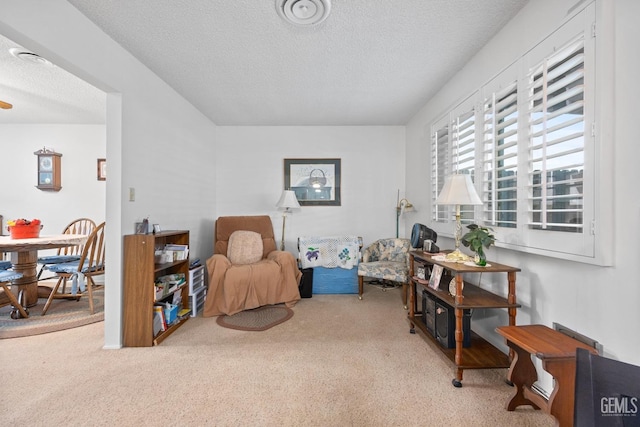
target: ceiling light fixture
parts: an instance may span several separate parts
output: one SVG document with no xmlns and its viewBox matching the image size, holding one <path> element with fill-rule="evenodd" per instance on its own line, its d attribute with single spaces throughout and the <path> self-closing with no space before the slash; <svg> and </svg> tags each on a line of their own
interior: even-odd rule
<svg viewBox="0 0 640 427">
<path fill-rule="evenodd" d="M 53 64 L 46 59 L 32 52 L 26 50 L 22 48 L 11 48 L 9 50 L 10 54 L 19 59 L 24 61 L 38 64 L 51 66 Z"/>
<path fill-rule="evenodd" d="M 330 12 L 331 6 L 330 0 L 275 0 L 276 8 L 282 18 L 291 23 L 304 26 L 319 24 L 327 18 Z"/>
</svg>

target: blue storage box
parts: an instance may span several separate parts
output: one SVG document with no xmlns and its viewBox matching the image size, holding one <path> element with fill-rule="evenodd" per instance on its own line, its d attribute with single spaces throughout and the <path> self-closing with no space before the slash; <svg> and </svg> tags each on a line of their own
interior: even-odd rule
<svg viewBox="0 0 640 427">
<path fill-rule="evenodd" d="M 312 294 L 358 294 L 358 289 L 357 266 L 351 269 L 335 268 L 313 267 L 313 283 Z"/>
<path fill-rule="evenodd" d="M 165 317 L 167 325 L 169 325 L 173 323 L 176 319 L 177 318 L 178 306 L 173 304 L 169 304 L 169 305 L 165 307 L 164 311 L 165 313 Z"/>
</svg>

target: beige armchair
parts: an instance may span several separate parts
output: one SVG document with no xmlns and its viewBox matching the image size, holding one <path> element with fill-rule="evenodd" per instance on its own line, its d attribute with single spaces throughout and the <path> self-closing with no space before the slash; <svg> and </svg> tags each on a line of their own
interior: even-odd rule
<svg viewBox="0 0 640 427">
<path fill-rule="evenodd" d="M 300 298 L 298 287 L 302 274 L 298 268 L 296 260 L 291 253 L 277 250 L 270 216 L 230 216 L 217 218 L 215 229 L 215 238 L 214 255 L 207 260 L 206 265 L 209 281 L 209 286 L 203 310 L 203 317 L 223 315 L 232 315 L 241 311 L 274 304 L 285 303 L 287 307 L 292 307 Z"/>
</svg>

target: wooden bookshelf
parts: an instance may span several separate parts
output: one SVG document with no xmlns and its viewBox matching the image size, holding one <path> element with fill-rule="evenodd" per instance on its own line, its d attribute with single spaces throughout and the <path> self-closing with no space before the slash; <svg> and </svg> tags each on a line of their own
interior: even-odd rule
<svg viewBox="0 0 640 427">
<path fill-rule="evenodd" d="M 156 300 L 154 281 L 160 276 L 181 273 L 185 275 L 186 282 L 178 287 L 175 291 L 163 296 L 162 300 L 173 297 L 174 293 L 179 293 L 183 308 L 189 308 L 189 259 L 155 264 L 155 250 L 164 248 L 168 244 L 189 245 L 189 231 L 166 231 L 155 234 L 136 234 L 124 236 L 123 275 L 123 345 L 129 347 L 146 347 L 159 344 L 185 323 L 189 317 L 185 317 L 168 326 L 166 330 L 159 332 L 155 337 L 153 330 L 153 307 Z"/>
</svg>

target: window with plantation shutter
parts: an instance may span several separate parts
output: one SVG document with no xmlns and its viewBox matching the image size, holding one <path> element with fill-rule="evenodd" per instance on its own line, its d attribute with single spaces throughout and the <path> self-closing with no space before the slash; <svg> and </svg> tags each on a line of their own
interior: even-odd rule
<svg viewBox="0 0 640 427">
<path fill-rule="evenodd" d="M 451 124 L 452 134 L 451 142 L 452 150 L 452 162 L 451 173 L 465 174 L 469 174 L 474 182 L 475 180 L 475 173 L 476 151 L 475 143 L 476 125 L 475 107 L 473 103 L 475 96 L 463 103 L 453 111 Z M 466 224 L 474 222 L 475 214 L 474 206 L 470 205 L 460 205 L 460 215 L 461 223 Z M 453 215 L 454 207 L 449 207 Z"/>
<path fill-rule="evenodd" d="M 597 128 L 605 128 L 604 135 L 611 136 L 610 118 L 596 125 L 596 117 L 603 114 L 608 118 L 611 114 L 611 79 L 596 78 L 597 70 L 605 71 L 600 75 L 612 75 L 611 60 L 596 62 L 595 6 L 591 2 L 515 61 L 494 76 L 473 95 L 460 102 L 432 126 L 431 137 L 431 198 L 433 209 L 434 229 L 446 236 L 452 232 L 447 226 L 452 217 L 450 207 L 436 206 L 435 202 L 446 177 L 455 172 L 470 174 L 483 202 L 482 206 L 461 208 L 461 220 L 466 223 L 475 222 L 492 228 L 497 238 L 496 246 L 527 252 L 602 265 L 610 265 L 612 246 L 611 232 L 613 225 L 606 208 L 611 204 L 613 182 L 609 178 L 613 164 L 612 153 Z M 601 97 L 596 104 L 596 94 Z"/>
<path fill-rule="evenodd" d="M 515 228 L 517 223 L 517 181 L 518 159 L 518 101 L 517 82 L 514 81 L 503 88 L 491 94 L 483 100 L 483 134 L 481 163 L 482 161 L 482 190 L 480 195 L 484 204 L 484 211 L 483 220 L 485 225 Z"/>
<path fill-rule="evenodd" d="M 575 232 L 583 232 L 583 190 L 585 135 L 584 96 L 584 41 L 582 37 L 547 58 L 531 70 L 528 77 L 529 84 L 528 91 L 529 120 L 528 193 L 529 211 L 528 226 L 533 229 Z"/>
<path fill-rule="evenodd" d="M 474 179 L 476 157 L 476 115 L 474 103 L 478 96 L 473 96 L 464 101 L 442 118 L 432 125 L 431 136 L 431 187 L 432 217 L 434 221 L 447 222 L 453 219 L 453 207 L 436 205 L 436 201 L 447 177 L 452 174 L 457 173 L 469 174 Z M 461 222 L 470 224 L 474 219 L 474 206 L 460 206 Z"/>
<path fill-rule="evenodd" d="M 431 133 L 432 137 L 431 150 L 431 195 L 432 217 L 434 221 L 447 221 L 447 207 L 436 205 L 435 201 L 443 186 L 447 172 L 449 141 L 449 122 L 448 115 L 445 119 L 440 121 L 434 125 Z"/>
</svg>

